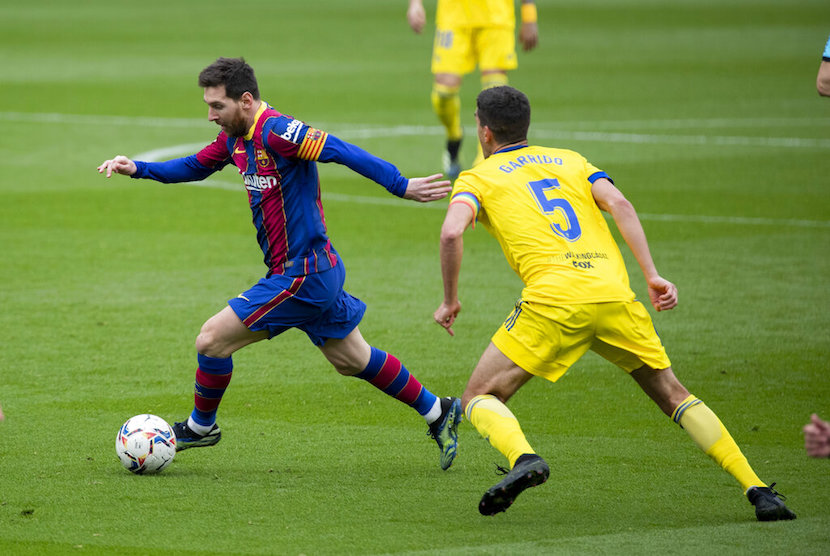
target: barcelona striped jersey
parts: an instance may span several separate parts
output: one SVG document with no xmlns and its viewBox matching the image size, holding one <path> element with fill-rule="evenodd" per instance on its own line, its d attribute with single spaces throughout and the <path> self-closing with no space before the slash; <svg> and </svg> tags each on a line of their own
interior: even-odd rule
<svg viewBox="0 0 830 556">
<path fill-rule="evenodd" d="M 316 162 L 337 162 L 384 186 L 393 194 L 403 196 L 408 183 L 395 166 L 325 132 L 279 112 L 263 101 L 255 117 L 255 122 L 245 137 L 230 137 L 222 130 L 215 140 L 194 155 L 164 162 L 150 162 L 136 161 L 137 171 L 132 177 L 154 179 L 165 183 L 201 180 L 230 164 L 237 166 L 247 193 L 258 242 L 270 274 L 300 276 L 331 269 L 337 263 L 337 254 L 328 238 L 320 191 L 320 184 Z"/>
</svg>

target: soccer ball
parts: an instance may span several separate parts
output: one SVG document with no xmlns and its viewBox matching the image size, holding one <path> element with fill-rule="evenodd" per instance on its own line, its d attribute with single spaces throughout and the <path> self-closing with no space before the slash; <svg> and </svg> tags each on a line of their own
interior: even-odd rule
<svg viewBox="0 0 830 556">
<path fill-rule="evenodd" d="M 126 469 L 137 474 L 146 474 L 159 472 L 169 465 L 176 453 L 176 439 L 173 430 L 165 420 L 157 416 L 149 414 L 142 414 L 130 418 L 118 431 L 115 447 L 117 455 Z"/>
</svg>

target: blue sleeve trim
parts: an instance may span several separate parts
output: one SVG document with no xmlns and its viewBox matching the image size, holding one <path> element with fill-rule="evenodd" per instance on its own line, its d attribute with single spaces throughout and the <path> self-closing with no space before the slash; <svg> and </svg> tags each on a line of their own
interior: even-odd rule
<svg viewBox="0 0 830 556">
<path fill-rule="evenodd" d="M 199 181 L 204 179 L 213 173 L 215 169 L 209 168 L 203 165 L 197 160 L 196 154 L 185 157 L 162 162 L 154 162 L 134 161 L 138 170 L 130 177 L 135 178 L 139 178 L 152 179 L 164 183 L 175 183 L 191 181 Z"/>
<path fill-rule="evenodd" d="M 598 171 L 600 172 L 595 172 L 595 173 L 588 177 L 588 181 L 592 184 L 597 180 L 601 178 L 603 178 L 607 179 L 613 183 L 615 183 L 613 181 L 607 173 L 603 171 Z"/>
<path fill-rule="evenodd" d="M 344 165 L 367 178 L 372 180 L 386 188 L 391 193 L 399 197 L 403 197 L 408 185 L 408 181 L 393 164 L 377 157 L 358 147 L 329 134 L 318 159 L 321 162 L 335 162 Z"/>
</svg>

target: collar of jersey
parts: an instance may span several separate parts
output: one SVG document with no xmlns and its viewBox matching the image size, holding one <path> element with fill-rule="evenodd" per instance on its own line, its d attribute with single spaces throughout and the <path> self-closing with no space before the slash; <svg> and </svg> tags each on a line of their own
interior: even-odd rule
<svg viewBox="0 0 830 556">
<path fill-rule="evenodd" d="M 519 149 L 528 147 L 528 145 L 515 145 L 517 146 L 512 146 L 503 148 L 496 151 L 492 154 L 498 154 L 500 153 L 513 151 Z"/>
<path fill-rule="evenodd" d="M 255 132 L 256 127 L 262 113 L 268 108 L 268 104 L 262 100 L 260 106 L 255 115 L 254 122 L 245 136 L 244 140 L 248 141 L 252 139 Z"/>
</svg>

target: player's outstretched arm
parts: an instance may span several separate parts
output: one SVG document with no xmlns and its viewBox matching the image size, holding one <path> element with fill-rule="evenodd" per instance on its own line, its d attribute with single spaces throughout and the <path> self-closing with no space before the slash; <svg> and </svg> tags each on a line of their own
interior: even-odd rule
<svg viewBox="0 0 830 556">
<path fill-rule="evenodd" d="M 430 176 L 409 179 L 403 198 L 420 202 L 429 202 L 445 198 L 452 189 L 452 183 L 448 180 L 442 180 L 443 174 L 434 174 Z"/>
<path fill-rule="evenodd" d="M 97 169 L 99 174 L 106 172 L 106 177 L 110 178 L 113 173 L 133 176 L 137 170 L 135 163 L 130 159 L 123 155 L 119 155 L 111 159 L 104 161 Z"/>
<path fill-rule="evenodd" d="M 657 311 L 669 310 L 674 308 L 678 302 L 677 289 L 675 285 L 660 276 L 652 259 L 646 237 L 634 207 L 614 185 L 611 181 L 605 178 L 599 178 L 592 184 L 592 195 L 600 209 L 611 214 L 623 238 L 635 256 L 646 280 L 650 301 Z"/>
<path fill-rule="evenodd" d="M 407 19 L 410 26 L 416 34 L 420 34 L 425 26 L 426 22 L 426 17 L 423 5 L 422 0 L 409 0 L 409 7 L 407 13 Z"/>
</svg>

